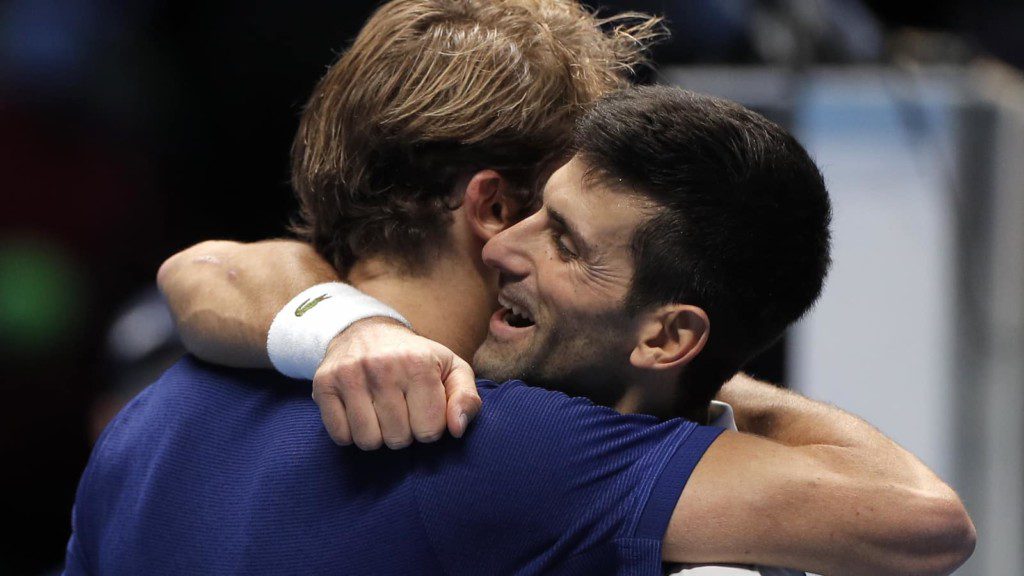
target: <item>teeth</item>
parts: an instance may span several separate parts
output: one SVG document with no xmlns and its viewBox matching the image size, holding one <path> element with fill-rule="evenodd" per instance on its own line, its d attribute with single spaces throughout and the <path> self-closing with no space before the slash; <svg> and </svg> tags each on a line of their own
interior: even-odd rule
<svg viewBox="0 0 1024 576">
<path fill-rule="evenodd" d="M 520 317 L 532 322 L 535 320 L 523 309 L 508 300 L 499 294 L 498 299 L 499 305 L 510 310 L 512 314 Z"/>
</svg>

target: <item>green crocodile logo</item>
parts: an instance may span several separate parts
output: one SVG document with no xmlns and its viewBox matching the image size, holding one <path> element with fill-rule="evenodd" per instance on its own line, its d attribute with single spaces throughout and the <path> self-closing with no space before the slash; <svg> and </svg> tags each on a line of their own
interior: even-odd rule
<svg viewBox="0 0 1024 576">
<path fill-rule="evenodd" d="M 319 303 L 324 300 L 332 297 L 326 294 L 322 294 L 314 299 L 306 299 L 295 311 L 295 316 L 300 317 L 313 308 Z"/>
</svg>

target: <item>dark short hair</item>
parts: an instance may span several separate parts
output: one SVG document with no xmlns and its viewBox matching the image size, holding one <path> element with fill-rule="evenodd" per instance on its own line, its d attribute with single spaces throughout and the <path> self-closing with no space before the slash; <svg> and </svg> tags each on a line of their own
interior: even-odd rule
<svg viewBox="0 0 1024 576">
<path fill-rule="evenodd" d="M 387 255 L 416 268 L 446 238 L 451 211 L 462 203 L 455 185 L 460 178 L 484 168 L 498 169 L 512 184 L 510 192 L 526 211 L 536 207 L 534 181 L 547 163 L 566 152 L 575 120 L 599 95 L 628 85 L 631 67 L 642 62 L 644 49 L 663 32 L 658 19 L 632 13 L 601 19 L 574 0 L 394 0 L 379 7 L 351 45 L 325 73 L 305 107 L 292 150 L 292 183 L 300 204 L 300 218 L 292 228 L 343 273 L 360 257 Z"/>
<path fill-rule="evenodd" d="M 632 246 L 635 270 L 626 304 L 638 311 L 669 303 L 689 303 L 705 309 L 711 324 L 708 345 L 686 370 L 686 387 L 697 403 L 709 401 L 723 382 L 753 356 L 776 340 L 788 325 L 804 314 L 819 296 L 829 266 L 831 205 L 822 175 L 804 148 L 786 131 L 764 117 L 733 102 L 672 87 L 656 86 L 624 90 L 603 98 L 578 124 L 574 134 L 577 151 L 596 177 L 613 186 L 625 186 L 653 201 L 659 209 L 634 232 Z"/>
</svg>

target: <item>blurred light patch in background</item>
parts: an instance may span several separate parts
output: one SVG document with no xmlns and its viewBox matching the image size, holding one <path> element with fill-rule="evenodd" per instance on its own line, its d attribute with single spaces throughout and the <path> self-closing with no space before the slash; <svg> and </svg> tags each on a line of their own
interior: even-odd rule
<svg viewBox="0 0 1024 576">
<path fill-rule="evenodd" d="M 64 346 L 81 326 L 83 311 L 88 301 L 76 263 L 56 244 L 24 238 L 0 239 L 0 344 L 8 354 L 41 356 L 56 346 Z"/>
</svg>

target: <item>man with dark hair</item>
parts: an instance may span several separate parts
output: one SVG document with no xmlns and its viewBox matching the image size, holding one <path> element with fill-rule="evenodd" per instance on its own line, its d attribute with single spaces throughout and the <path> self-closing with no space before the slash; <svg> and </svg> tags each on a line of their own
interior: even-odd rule
<svg viewBox="0 0 1024 576">
<path fill-rule="evenodd" d="M 480 382 L 484 409 L 465 437 L 383 454 L 333 448 L 317 433 L 317 414 L 302 392 L 273 376 L 214 369 L 187 359 L 126 409 L 107 433 L 83 478 L 72 550 L 99 566 L 127 566 L 126 549 L 150 560 L 181 548 L 180 567 L 206 561 L 233 571 L 277 565 L 304 572 L 587 573 L 661 573 L 661 562 L 782 564 L 823 573 L 949 573 L 966 558 L 973 546 L 973 527 L 955 494 L 910 454 L 857 418 L 786 392 L 743 380 L 726 385 L 721 396 L 736 405 L 742 427 L 765 437 L 729 432 L 683 420 L 626 414 L 518 382 Z M 734 104 L 665 87 L 615 93 L 598 103 L 578 125 L 573 158 L 546 181 L 541 210 L 509 228 L 503 176 L 488 168 L 469 176 L 461 206 L 454 213 L 448 236 L 453 246 L 498 272 L 498 303 L 475 361 L 482 370 L 535 376 L 549 386 L 594 394 L 620 411 L 669 416 L 702 352 L 713 351 L 714 370 L 734 370 L 809 307 L 819 292 L 828 259 L 828 202 L 820 176 L 802 148 L 778 127 Z M 391 305 L 417 329 L 455 347 L 472 341 L 473 331 L 451 321 L 476 305 L 448 287 L 461 279 L 386 267 L 386 259 L 367 273 L 358 258 L 348 277 L 357 287 Z M 165 265 L 160 282 L 187 323 L 204 295 L 191 294 L 198 272 L 203 294 L 245 291 L 268 260 L 242 246 L 209 245 Z M 285 317 L 315 316 L 333 297 L 317 288 L 284 307 Z M 659 262 L 701 261 L 669 285 L 639 272 Z M 323 279 L 326 269 L 307 251 L 283 259 L 298 277 Z M 143 540 L 157 520 L 167 546 L 125 547 L 122 534 Z M 215 314 L 234 323 L 250 304 L 227 301 Z M 416 350 L 420 338 L 392 325 L 406 350 Z M 383 405 L 390 401 L 385 380 L 371 385 Z M 217 536 L 208 549 L 196 545 L 195 534 Z M 468 250 L 485 236 L 489 241 L 479 257 Z M 752 262 L 763 241 L 767 263 Z M 706 224 L 695 217 L 706 212 L 721 215 Z M 315 542 L 301 546 L 301 533 L 316 534 Z M 140 518 L 124 518 L 124 509 L 141 510 Z M 189 508 L 199 498 L 210 510 Z M 703 395 L 687 407 L 699 411 Z"/>
<path fill-rule="evenodd" d="M 538 328 L 528 360 L 494 356 L 489 338 L 475 355 L 474 368 L 493 380 L 520 378 L 540 386 L 570 390 L 610 406 L 619 401 L 631 376 L 607 370 L 607 359 L 632 338 L 628 330 L 618 331 L 644 313 L 660 307 L 678 310 L 679 317 L 664 322 L 682 322 L 706 341 L 698 354 L 686 362 L 673 413 L 699 421 L 720 386 L 757 353 L 769 345 L 817 299 L 828 267 L 830 206 L 823 179 L 804 149 L 788 134 L 758 114 L 723 100 L 662 87 L 645 87 L 608 96 L 594 112 L 584 117 L 575 130 L 576 157 L 555 175 L 548 189 L 561 190 L 578 179 L 583 190 L 618 188 L 633 189 L 644 205 L 621 258 L 632 262 L 626 293 L 600 296 L 617 308 L 608 316 L 595 314 L 602 304 L 582 299 L 580 287 L 551 306 L 561 320 Z M 610 249 L 606 246 L 582 245 L 575 228 L 594 224 L 601 212 L 590 211 L 570 228 L 567 213 L 577 213 L 591 198 L 585 193 L 555 205 L 548 194 L 543 210 L 491 241 L 485 249 L 485 261 L 501 271 L 506 283 L 517 274 L 493 259 L 498 246 L 524 246 L 523 240 L 498 241 L 547 219 L 560 235 L 556 247 L 561 258 L 584 262 L 590 254 Z M 574 309 L 581 321 L 565 321 Z M 618 211 L 606 214 L 608 218 L 623 218 Z"/>
</svg>

